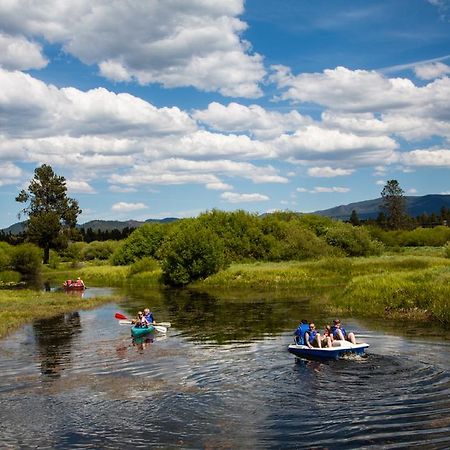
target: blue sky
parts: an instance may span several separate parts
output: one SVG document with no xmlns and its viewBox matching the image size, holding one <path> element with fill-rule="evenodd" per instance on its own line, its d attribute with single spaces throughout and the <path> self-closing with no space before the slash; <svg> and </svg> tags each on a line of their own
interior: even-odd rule
<svg viewBox="0 0 450 450">
<path fill-rule="evenodd" d="M 68 195 L 77 199 L 83 211 L 78 223 L 96 219 L 116 220 L 195 216 L 214 207 L 224 210 L 242 209 L 260 213 L 276 210 L 312 211 L 378 197 L 387 179 L 397 179 L 408 196 L 450 192 L 450 0 L 225 0 L 138 0 L 118 1 L 92 0 L 31 2 L 24 0 L 0 2 L 0 229 L 16 222 L 21 206 L 13 198 L 32 180 L 34 168 L 46 162 L 67 179 Z"/>
</svg>

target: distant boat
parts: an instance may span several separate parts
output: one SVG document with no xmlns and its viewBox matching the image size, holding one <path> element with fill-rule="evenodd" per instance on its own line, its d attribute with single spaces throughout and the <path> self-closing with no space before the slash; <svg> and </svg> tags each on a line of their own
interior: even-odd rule
<svg viewBox="0 0 450 450">
<path fill-rule="evenodd" d="M 69 291 L 82 291 L 86 289 L 86 286 L 83 284 L 79 284 L 76 282 L 71 282 L 70 284 L 69 280 L 63 283 L 63 286 L 64 290 Z"/>
</svg>

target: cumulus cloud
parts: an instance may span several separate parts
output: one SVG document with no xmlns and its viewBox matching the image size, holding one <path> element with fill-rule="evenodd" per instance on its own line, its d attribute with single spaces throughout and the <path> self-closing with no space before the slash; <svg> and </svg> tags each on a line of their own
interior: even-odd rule
<svg viewBox="0 0 450 450">
<path fill-rule="evenodd" d="M 225 192 L 221 194 L 221 198 L 226 201 L 230 203 L 234 203 L 255 202 L 261 202 L 271 200 L 268 196 L 261 194 L 257 193 L 245 194 L 230 192 Z"/>
<path fill-rule="evenodd" d="M 450 150 L 446 149 L 424 149 L 422 150 L 414 150 L 410 152 L 405 152 L 400 155 L 400 161 L 404 164 L 408 166 L 433 167 L 437 167 L 450 168 Z"/>
<path fill-rule="evenodd" d="M 136 203 L 118 202 L 113 205 L 111 209 L 116 212 L 129 212 L 144 209 L 148 208 L 147 207 L 144 203 Z"/>
<path fill-rule="evenodd" d="M 348 169 L 334 168 L 328 166 L 324 167 L 313 167 L 308 169 L 307 172 L 309 176 L 316 177 L 333 178 L 331 177 L 344 176 L 350 175 L 355 171 L 352 169 Z"/>
<path fill-rule="evenodd" d="M 8 185 L 13 184 L 17 184 L 19 181 L 23 173 L 22 169 L 10 162 L 0 162 L 0 186 Z"/>
<path fill-rule="evenodd" d="M 194 118 L 206 124 L 212 128 L 219 131 L 248 133 L 260 139 L 268 139 L 273 138 L 283 133 L 295 131 L 304 125 L 312 123 L 312 119 L 299 113 L 294 110 L 284 114 L 274 111 L 268 111 L 258 105 L 253 105 L 247 106 L 234 102 L 224 105 L 217 102 L 211 102 L 206 110 L 198 110 L 193 113 Z"/>
<path fill-rule="evenodd" d="M 94 188 L 86 181 L 82 180 L 66 180 L 66 185 L 68 189 L 70 192 L 79 193 L 94 194 L 95 192 Z"/>
<path fill-rule="evenodd" d="M 48 64 L 48 61 L 43 54 L 42 48 L 39 44 L 32 42 L 21 36 L 11 36 L 0 31 L 0 67 L 10 70 L 40 69 L 44 67 Z"/>
<path fill-rule="evenodd" d="M 296 192 L 306 193 L 310 193 L 314 194 L 319 193 L 346 193 L 350 191 L 350 189 L 346 187 L 329 187 L 317 186 L 312 189 L 308 189 L 304 188 L 301 187 L 296 189 Z"/>
<path fill-rule="evenodd" d="M 118 82 L 134 80 L 141 84 L 158 83 L 167 87 L 192 86 L 205 91 L 218 91 L 225 95 L 248 97 L 257 97 L 261 95 L 259 84 L 265 74 L 261 56 L 251 51 L 251 45 L 240 37 L 248 25 L 238 18 L 243 12 L 243 0 L 231 0 L 224 2 L 173 0 L 169 2 L 154 0 L 143 1 L 135 0 L 125 2 L 105 2 L 101 0 L 80 0 L 75 3 L 50 0 L 35 3 L 24 0 L 0 3 L 0 28 L 7 29 L 12 33 L 29 37 L 42 37 L 50 43 L 62 45 L 64 51 L 76 57 L 86 64 L 97 64 L 102 75 Z"/>
<path fill-rule="evenodd" d="M 424 80 L 429 80 L 434 79 L 440 77 L 444 75 L 450 74 L 450 66 L 447 65 L 441 62 L 436 62 L 417 66 L 413 69 L 417 77 Z"/>
</svg>

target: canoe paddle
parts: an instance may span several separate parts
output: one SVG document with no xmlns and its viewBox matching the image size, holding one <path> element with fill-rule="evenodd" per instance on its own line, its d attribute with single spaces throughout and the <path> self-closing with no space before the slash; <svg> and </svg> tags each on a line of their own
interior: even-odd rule
<svg viewBox="0 0 450 450">
<path fill-rule="evenodd" d="M 162 323 L 151 324 L 156 330 L 157 331 L 161 333 L 165 333 L 167 332 L 167 328 L 171 326 L 171 322 L 160 322 Z M 120 320 L 119 324 L 132 324 L 133 322 L 126 316 L 120 313 L 116 313 L 115 316 L 116 319 Z"/>
</svg>

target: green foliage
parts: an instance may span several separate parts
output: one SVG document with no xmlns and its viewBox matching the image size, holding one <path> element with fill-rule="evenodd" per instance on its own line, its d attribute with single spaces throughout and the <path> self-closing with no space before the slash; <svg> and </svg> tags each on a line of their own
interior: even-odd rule
<svg viewBox="0 0 450 450">
<path fill-rule="evenodd" d="M 138 260 L 132 264 L 129 268 L 129 275 L 133 275 L 144 272 L 151 272 L 159 269 L 160 268 L 159 263 L 154 259 L 149 257 L 145 257 L 143 258 Z"/>
<path fill-rule="evenodd" d="M 187 220 L 180 223 L 166 239 L 162 248 L 161 253 L 163 257 L 162 263 L 163 279 L 166 284 L 176 286 L 181 286 L 197 280 L 205 278 L 217 272 L 226 266 L 225 249 L 223 242 L 212 229 L 206 228 L 201 221 L 191 220 Z"/>
<path fill-rule="evenodd" d="M 89 244 L 82 242 L 74 242 L 69 244 L 67 248 L 60 252 L 61 257 L 65 261 L 69 261 L 73 263 L 79 262 L 83 260 L 83 255 L 84 251 Z"/>
<path fill-rule="evenodd" d="M 88 244 L 83 248 L 81 257 L 82 256 L 83 260 L 88 261 L 97 259 L 98 260 L 108 260 L 119 246 L 119 242 L 110 240 L 108 241 L 93 241 Z"/>
<path fill-rule="evenodd" d="M 406 213 L 406 205 L 404 196 L 404 192 L 401 188 L 397 180 L 388 180 L 381 193 L 381 196 L 383 200 L 382 207 L 387 214 L 387 224 L 390 229 L 401 229 L 405 224 L 407 216 Z"/>
<path fill-rule="evenodd" d="M 13 250 L 13 246 L 5 242 L 0 242 L 0 271 L 9 269 L 11 266 L 11 257 Z"/>
<path fill-rule="evenodd" d="M 446 244 L 446 242 L 450 240 L 450 228 L 443 226 L 437 226 L 433 228 L 421 228 L 421 227 L 411 230 L 385 231 L 377 227 L 372 226 L 367 228 L 373 238 L 375 238 L 382 242 L 387 246 L 392 247 L 419 247 L 423 246 L 436 247 L 440 247 Z"/>
<path fill-rule="evenodd" d="M 450 258 L 450 241 L 449 241 L 445 244 L 444 249 L 444 255 L 446 258 Z"/>
<path fill-rule="evenodd" d="M 231 212 L 225 212 L 214 209 L 214 210 L 200 215 L 198 219 L 200 226 L 213 230 L 223 243 L 226 259 L 234 261 L 239 261 L 259 259 L 263 259 L 269 254 L 269 243 L 261 229 L 261 221 L 258 215 L 249 213 L 242 210 Z"/>
<path fill-rule="evenodd" d="M 29 243 L 17 245 L 12 253 L 11 264 L 13 269 L 21 274 L 23 278 L 29 279 L 36 278 L 40 274 L 42 263 L 42 252 L 36 245 Z"/>
<path fill-rule="evenodd" d="M 299 219 L 301 224 L 305 226 L 314 232 L 319 237 L 324 235 L 327 233 L 328 229 L 334 227 L 337 222 L 330 218 L 323 216 L 312 214 L 304 214 Z"/>
<path fill-rule="evenodd" d="M 382 244 L 371 239 L 370 235 L 366 229 L 359 227 L 355 227 L 350 224 L 340 223 L 331 228 L 330 227 L 326 233 L 326 239 L 329 244 L 343 250 L 347 256 L 357 256 L 378 255 L 382 253 L 383 248 Z"/>
<path fill-rule="evenodd" d="M 70 238 L 73 238 L 77 217 L 81 213 L 76 200 L 67 197 L 66 193 L 67 189 L 64 177 L 55 174 L 51 166 L 45 164 L 35 169 L 35 174 L 26 191 L 22 190 L 16 198 L 16 201 L 29 204 L 21 211 L 28 217 L 26 232 L 28 239 L 44 249 L 44 264 L 48 263 L 50 248 L 64 248 Z"/>
<path fill-rule="evenodd" d="M 124 241 L 121 244 L 114 252 L 112 256 L 112 263 L 115 265 L 125 265 L 130 264 L 141 258 L 148 257 L 158 257 L 157 253 L 169 229 L 169 225 L 156 223 L 148 223 L 137 229 Z"/>
</svg>

